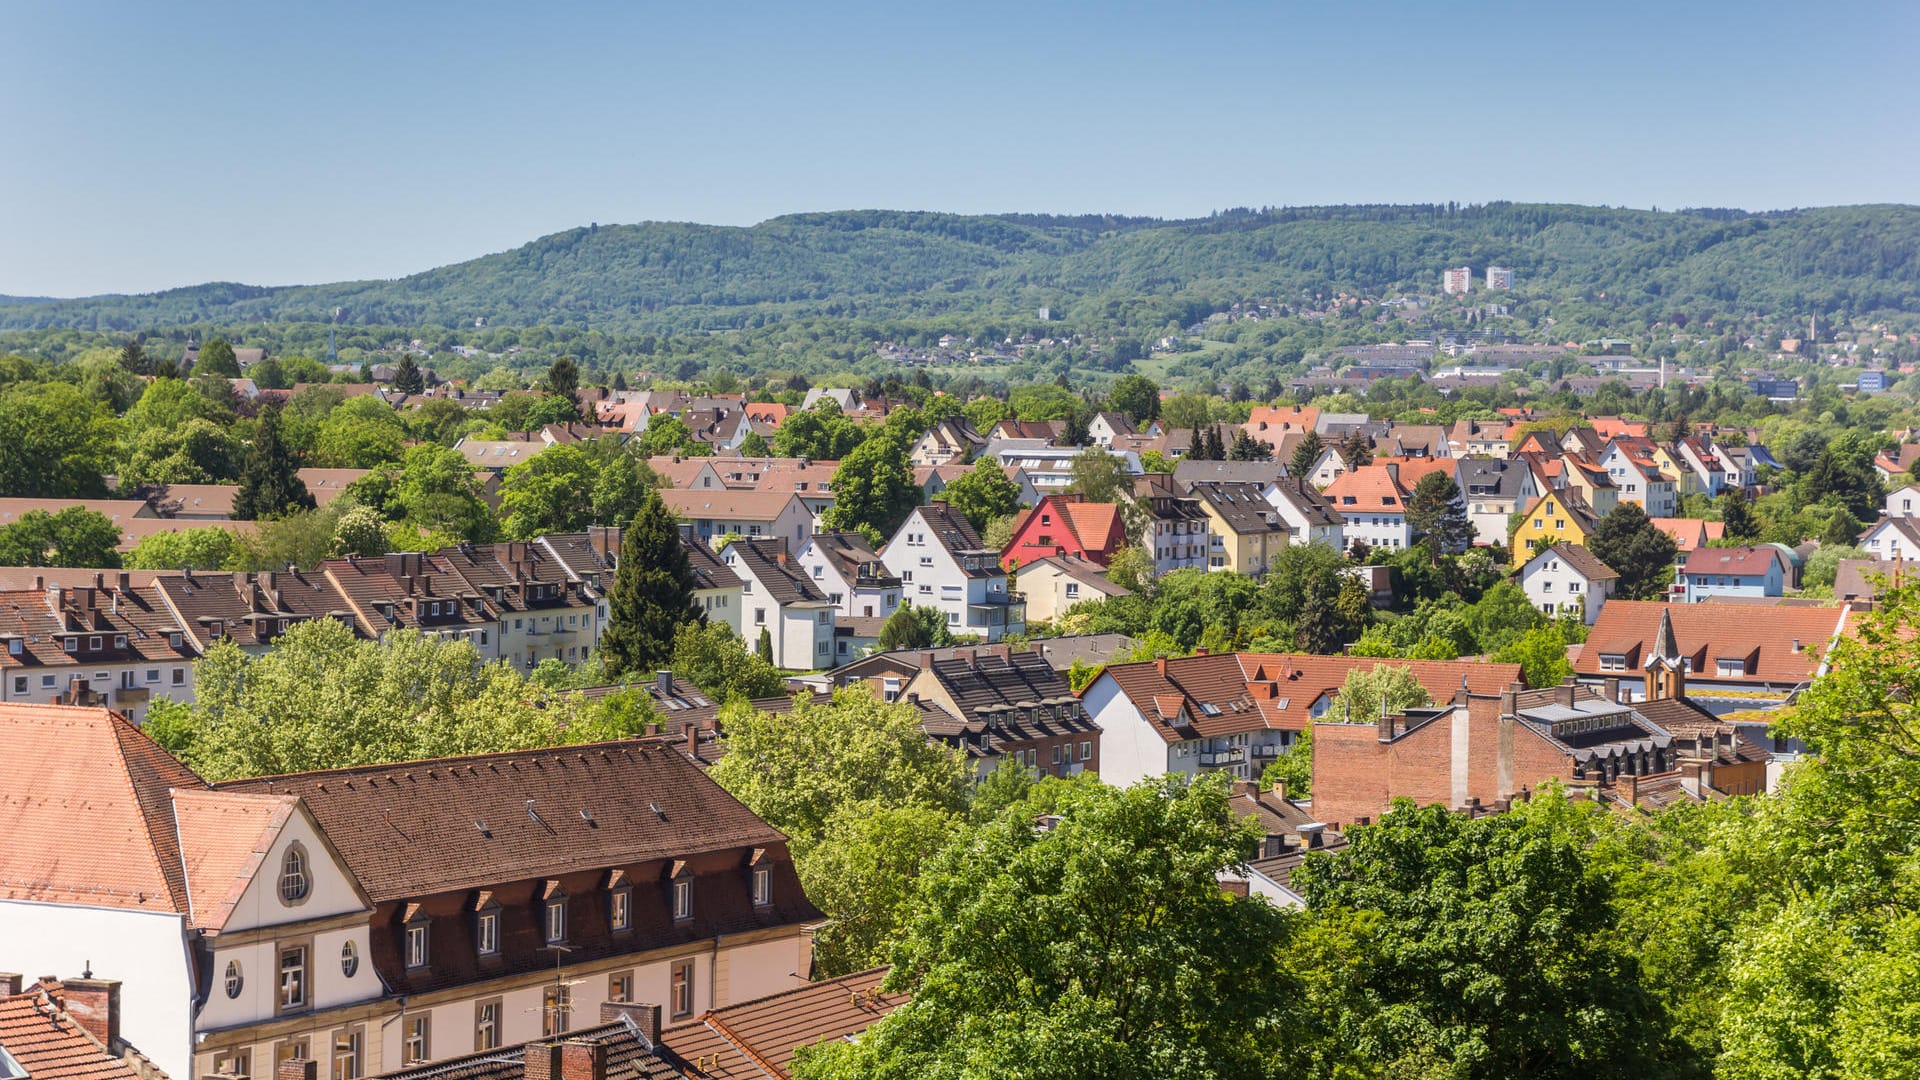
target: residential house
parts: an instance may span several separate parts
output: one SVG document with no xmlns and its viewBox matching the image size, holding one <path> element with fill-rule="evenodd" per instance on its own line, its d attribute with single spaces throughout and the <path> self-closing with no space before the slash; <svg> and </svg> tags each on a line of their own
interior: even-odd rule
<svg viewBox="0 0 1920 1080">
<path fill-rule="evenodd" d="M 1098 411 L 1089 419 L 1087 429 L 1091 443 L 1104 449 L 1113 447 L 1119 440 L 1143 434 L 1126 414 L 1109 411 Z M 1157 430 L 1159 426 L 1157 421 L 1149 421 L 1150 428 Z"/>
<path fill-rule="evenodd" d="M 1299 546 L 1320 542 L 1337 550 L 1345 550 L 1345 518 L 1327 497 L 1304 479 L 1289 477 L 1270 484 L 1264 490 L 1265 496 L 1289 531 L 1289 543 Z"/>
<path fill-rule="evenodd" d="M 1562 541 L 1587 546 L 1597 526 L 1597 519 L 1584 503 L 1565 492 L 1551 491 L 1543 494 L 1522 512 L 1522 518 L 1511 539 L 1512 567 L 1518 570 L 1540 550 Z"/>
<path fill-rule="evenodd" d="M 310 1058 L 340 1035 L 378 1031 L 385 996 L 369 921 L 370 901 L 309 806 L 285 791 L 217 792 L 132 725 L 124 715 L 105 709 L 10 703 L 0 707 L 0 830 L 0 955 L 27 971 L 84 971 L 110 958 L 118 985 L 88 986 L 89 1003 L 106 1005 L 105 1043 L 124 1038 L 164 1073 L 183 1078 L 213 1074 L 261 1075 L 298 1049 Z M 359 812 L 385 832 L 379 809 Z"/>
<path fill-rule="evenodd" d="M 1087 711 L 1102 731 L 1099 750 L 1102 778 L 1119 786 L 1170 772 L 1190 776 L 1225 770 L 1238 779 L 1253 779 L 1316 720 L 1328 715 L 1349 672 L 1388 664 L 1407 667 L 1431 695 L 1444 699 L 1464 682 L 1481 693 L 1493 693 L 1520 678 L 1520 665 L 1453 661 L 1386 661 L 1363 657 L 1241 653 L 1209 654 L 1107 666 L 1080 694 Z"/>
<path fill-rule="evenodd" d="M 737 635 L 741 635 L 744 600 L 744 582 L 725 563 L 709 544 L 701 541 L 693 535 L 691 525 L 683 524 L 679 526 L 680 542 L 695 578 L 693 603 L 704 615 L 708 624 L 725 624 Z M 604 627 L 604 615 L 600 621 Z"/>
<path fill-rule="evenodd" d="M 874 653 L 830 673 L 831 686 L 838 688 L 866 681 L 882 701 L 892 701 L 901 698 L 906 683 L 934 660 L 966 656 L 970 654 L 1003 655 L 1016 649 L 1008 644 L 979 644 L 975 643 L 920 650 L 901 650 Z M 1024 650 L 1038 654 L 1056 671 L 1068 674 L 1077 664 L 1084 670 L 1099 666 L 1116 654 L 1133 650 L 1139 643 L 1126 635 L 1107 633 L 1033 639 Z"/>
<path fill-rule="evenodd" d="M 1875 601 L 1881 592 L 1900 583 L 1905 572 L 1903 562 L 1896 560 L 1844 559 L 1839 562 L 1832 591 L 1835 599 L 1843 602 L 1857 600 Z"/>
<path fill-rule="evenodd" d="M 986 435 L 991 442 L 1014 441 L 1029 441 L 1043 446 L 1052 444 L 1065 434 L 1066 420 L 1025 421 L 1007 418 L 995 423 Z"/>
<path fill-rule="evenodd" d="M 1687 555 L 1676 576 L 1674 591 L 1687 603 L 1698 603 L 1714 597 L 1777 597 L 1782 596 L 1788 579 L 1782 551 L 1770 544 L 1732 548 L 1696 548 Z"/>
<path fill-rule="evenodd" d="M 1209 519 L 1209 569 L 1259 577 L 1289 544 L 1291 532 L 1276 506 L 1265 497 L 1262 485 L 1203 481 L 1194 484 L 1189 490 Z"/>
<path fill-rule="evenodd" d="M 552 659 L 574 665 L 587 659 L 599 640 L 605 622 L 598 614 L 603 592 L 574 576 L 564 563 L 538 542 L 519 541 L 488 545 L 464 544 L 435 553 L 467 587 L 462 594 L 471 606 L 475 597 L 482 598 L 498 623 L 498 655 L 529 673 L 543 660 Z"/>
<path fill-rule="evenodd" d="M 1008 758 L 1039 775 L 1066 776 L 1098 771 L 1099 728 L 1091 721 L 1063 675 L 1038 654 L 971 651 L 957 657 L 931 660 L 904 686 L 904 697 L 924 710 L 937 707 L 945 716 L 929 714 L 921 725 L 936 739 L 966 750 L 981 779 Z"/>
<path fill-rule="evenodd" d="M 1026 602 L 1026 615 L 1030 622 L 1051 621 L 1063 615 L 1077 603 L 1127 595 L 1130 591 L 1110 581 L 1103 565 L 1077 555 L 1061 554 L 1037 559 L 1018 568 L 1018 587 Z"/>
<path fill-rule="evenodd" d="M 373 1074 L 390 1065 L 429 1062 L 567 1032 L 611 1002 L 661 1002 L 671 1023 L 801 985 L 811 967 L 810 928 L 821 916 L 802 892 L 782 835 L 723 792 L 675 745 L 625 741 L 258 778 L 221 784 L 217 791 L 296 799 L 311 814 L 372 905 L 342 930 L 367 935 L 350 966 L 339 944 L 313 943 L 315 971 L 355 970 L 379 987 L 378 1000 L 327 1015 L 304 1058 L 363 1025 Z M 285 1036 L 270 1027 L 213 1028 L 196 1051 L 200 1061 L 245 1052 L 261 1063 L 290 1055 Z M 274 967 L 251 968 L 242 960 L 240 976 L 264 981 Z M 226 958 L 215 952 L 212 971 L 222 971 Z"/>
<path fill-rule="evenodd" d="M 444 639 L 464 639 L 474 645 L 484 659 L 501 657 L 498 613 L 455 571 L 446 555 L 415 552 L 393 553 L 377 558 L 348 557 L 324 561 L 318 569 L 344 599 L 359 634 L 378 640 L 393 630 L 411 630 Z"/>
<path fill-rule="evenodd" d="M 1126 542 L 1126 530 L 1120 507 L 1112 503 L 1094 503 L 1077 494 L 1047 495 L 1035 506 L 1021 513 L 1015 520 L 1008 544 L 1001 551 L 1000 564 L 1010 571 L 1042 558 L 1058 555 L 1078 556 L 1104 567 Z"/>
<path fill-rule="evenodd" d="M 895 533 L 880 555 L 887 568 L 901 580 L 906 602 L 940 609 L 954 635 L 976 635 L 990 642 L 999 641 L 1005 634 L 1023 632 L 1026 620 L 1023 598 L 1013 592 L 997 551 L 986 547 L 966 517 L 942 502 L 917 507 Z"/>
<path fill-rule="evenodd" d="M 1621 498 L 1621 486 L 1615 482 L 1611 474 L 1590 455 L 1570 452 L 1562 456 L 1560 482 L 1555 487 L 1578 497 L 1599 517 L 1604 517 L 1617 506 Z"/>
<path fill-rule="evenodd" d="M 721 561 L 742 581 L 742 633 L 749 646 L 755 647 L 763 634 L 771 641 L 771 661 L 776 667 L 794 670 L 817 670 L 835 667 L 834 636 L 836 605 L 790 554 L 788 541 L 783 537 L 733 540 L 720 550 Z"/>
<path fill-rule="evenodd" d="M 1891 451 L 1882 451 L 1875 456 L 1874 466 L 1883 483 L 1890 487 L 1907 485 L 1913 478 L 1913 468 L 1916 462 L 1920 462 L 1920 442 L 1902 442 Z"/>
<path fill-rule="evenodd" d="M 1504 546 L 1508 539 L 1508 524 L 1513 514 L 1519 512 L 1541 494 L 1541 488 L 1532 469 L 1523 461 L 1510 460 L 1504 457 L 1497 458 L 1479 457 L 1462 459 L 1458 462 L 1456 479 L 1463 493 L 1468 518 L 1473 528 L 1475 545 Z"/>
<path fill-rule="evenodd" d="M 1467 419 L 1458 421 L 1446 431 L 1451 456 L 1458 458 L 1483 458 L 1506 459 L 1511 451 L 1509 432 L 1512 425 L 1505 421 L 1484 421 Z"/>
<path fill-rule="evenodd" d="M 1613 480 L 1621 501 L 1636 503 L 1650 517 L 1672 517 L 1676 513 L 1677 503 L 1674 479 L 1662 471 L 1654 456 L 1655 446 L 1650 440 L 1622 437 L 1614 440 L 1599 457 L 1599 464 Z"/>
<path fill-rule="evenodd" d="M 623 537 L 623 529 L 616 526 L 592 526 L 583 532 L 545 534 L 536 541 L 564 567 L 573 581 L 583 584 L 598 598 L 594 612 L 596 625 L 603 630 L 609 617 L 607 595 L 611 585 Z M 683 544 L 689 536 L 688 527 L 681 525 Z M 696 576 L 701 572 L 696 563 Z"/>
<path fill-rule="evenodd" d="M 1920 516 L 1920 484 L 1907 483 L 1892 489 L 1887 496 L 1884 504 L 1883 515 L 1888 518 L 1909 518 Z"/>
<path fill-rule="evenodd" d="M 201 656 L 221 639 L 230 640 L 251 656 L 264 655 L 278 637 L 297 623 L 332 617 L 352 625 L 345 598 L 325 575 L 294 570 L 261 572 L 203 573 L 188 570 L 155 576 L 151 588 L 171 617 L 168 621 L 181 632 L 190 653 Z"/>
<path fill-rule="evenodd" d="M 1248 420 L 1239 427 L 1256 441 L 1264 443 L 1273 448 L 1277 459 L 1285 436 L 1303 434 L 1315 431 L 1321 414 L 1316 406 L 1256 406 L 1251 410 Z"/>
<path fill-rule="evenodd" d="M 1173 479 L 1181 491 L 1189 492 L 1194 484 L 1201 482 L 1249 483 L 1263 485 L 1273 484 L 1289 476 L 1285 458 L 1250 461 L 1222 461 L 1183 459 L 1174 464 Z"/>
<path fill-rule="evenodd" d="M 664 489 L 658 492 L 665 506 L 683 521 L 690 522 L 699 538 L 710 543 L 721 537 L 735 535 L 750 539 L 773 538 L 788 540 L 797 548 L 815 528 L 815 516 L 795 493 L 789 491 Z"/>
<path fill-rule="evenodd" d="M 381 1075 L 377 1080 L 439 1080 L 451 1076 L 466 1080 L 687 1080 L 694 1077 L 714 1078 L 717 1072 L 699 1070 L 693 1063 L 679 1059 L 661 1043 L 661 1014 L 670 1004 L 608 1001 L 601 1003 L 596 1023 L 567 1030 L 539 1040 L 501 1047 L 497 1044 L 439 1061 L 407 1065 Z M 318 1062 L 283 1063 L 304 1067 L 299 1076 L 276 1076 L 276 1080 L 318 1080 Z"/>
<path fill-rule="evenodd" d="M 1597 620 L 1602 606 L 1612 595 L 1620 576 L 1581 545 L 1565 542 L 1559 542 L 1535 553 L 1519 570 L 1521 588 L 1536 608 L 1551 618 L 1574 616 L 1590 627 Z"/>
<path fill-rule="evenodd" d="M 1690 697 L 1716 714 L 1779 706 L 1795 690 L 1804 688 L 1820 670 L 1829 646 L 1847 628 L 1850 612 L 1846 607 L 1745 606 L 1736 610 L 1717 604 L 1690 605 L 1616 599 L 1608 602 L 1573 662 L 1579 680 L 1596 686 L 1610 677 L 1632 681 L 1644 678 L 1649 661 L 1664 656 L 1687 676 Z"/>
<path fill-rule="evenodd" d="M 1141 513 L 1141 533 L 1132 539 L 1133 544 L 1153 553 L 1156 575 L 1163 575 L 1181 569 L 1206 567 L 1211 553 L 1208 517 L 1198 500 L 1192 497 L 1169 474 L 1159 473 L 1135 477 L 1132 502 Z"/>
<path fill-rule="evenodd" d="M 1660 517 L 1650 519 L 1654 527 L 1666 533 L 1675 541 L 1678 552 L 1684 555 L 1724 537 L 1725 522 L 1691 518 Z"/>
<path fill-rule="evenodd" d="M 966 462 L 987 445 L 987 440 L 963 417 L 948 417 L 931 427 L 913 446 L 910 461 L 914 466 L 932 466 Z"/>
<path fill-rule="evenodd" d="M 115 706 L 137 724 L 144 719 L 154 699 L 193 700 L 194 664 L 199 654 L 156 589 L 134 587 L 128 574 L 93 571 L 87 584 L 68 586 L 52 584 L 27 590 L 0 593 L 0 702 L 36 702 Z"/>
<path fill-rule="evenodd" d="M 1321 822 L 1310 804 L 1289 798 L 1284 783 L 1266 787 L 1255 781 L 1235 781 L 1228 811 L 1237 818 L 1254 820 L 1264 835 L 1257 850 L 1242 869 L 1221 874 L 1221 888 L 1236 895 L 1258 896 L 1280 907 L 1303 908 L 1306 900 L 1292 886 L 1291 875 L 1311 852 L 1334 852 L 1346 846 L 1345 835 Z"/>
<path fill-rule="evenodd" d="M 1858 544 L 1876 559 L 1910 561 L 1920 557 L 1920 519 L 1903 517 L 1884 517 L 1860 533 Z"/>
<path fill-rule="evenodd" d="M 1412 529 L 1406 518 L 1405 507 L 1411 491 L 1401 483 L 1399 466 L 1395 464 L 1370 464 L 1346 473 L 1326 488 L 1324 495 L 1344 519 L 1343 536 L 1349 545 L 1364 545 L 1368 548 L 1404 549 L 1413 543 Z"/>
<path fill-rule="evenodd" d="M 868 619 L 884 621 L 899 607 L 903 597 L 901 579 L 891 571 L 862 534 L 852 532 L 814 533 L 800 548 L 797 557 L 802 568 L 835 606 L 841 620 Z"/>
</svg>

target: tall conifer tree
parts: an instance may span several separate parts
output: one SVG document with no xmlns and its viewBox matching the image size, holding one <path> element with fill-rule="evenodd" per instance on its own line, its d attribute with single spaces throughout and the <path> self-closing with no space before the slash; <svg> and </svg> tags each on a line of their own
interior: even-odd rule
<svg viewBox="0 0 1920 1080">
<path fill-rule="evenodd" d="M 315 509 L 315 500 L 298 474 L 299 463 L 292 449 L 280 437 L 280 405 L 270 404 L 260 410 L 255 436 L 247 452 L 234 502 L 233 517 L 238 520 L 256 520 L 282 517 L 294 511 Z"/>
<path fill-rule="evenodd" d="M 692 605 L 696 582 L 674 518 L 656 492 L 648 489 L 625 530 L 617 568 L 609 594 L 609 616 L 600 644 L 602 661 L 614 675 L 648 672 L 671 658 L 675 634 L 683 624 L 704 619 Z"/>
</svg>

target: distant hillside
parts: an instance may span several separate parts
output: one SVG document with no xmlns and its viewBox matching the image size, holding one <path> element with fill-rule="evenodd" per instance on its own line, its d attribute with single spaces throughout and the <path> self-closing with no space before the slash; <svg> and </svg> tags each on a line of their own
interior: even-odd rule
<svg viewBox="0 0 1920 1080">
<path fill-rule="evenodd" d="M 619 331 L 741 326 L 792 315 L 887 316 L 1054 305 L 1107 295 L 1184 294 L 1220 299 L 1293 294 L 1300 290 L 1432 291 L 1445 266 L 1511 266 L 1526 293 L 1614 304 L 1785 313 L 1920 309 L 1920 206 L 1855 206 L 1760 214 L 1719 210 L 1656 212 L 1559 205 L 1493 204 L 1485 206 L 1362 206 L 1232 211 L 1188 221 L 1092 216 L 994 215 L 859 211 L 792 215 L 747 228 L 661 223 L 579 228 L 541 238 L 516 249 L 394 280 L 276 288 L 216 283 L 152 294 L 55 301 L 0 297 L 0 329 L 80 328 L 131 331 L 199 322 L 322 321 L 337 307 L 355 324 L 464 327 L 483 317 L 493 325 L 570 324 Z"/>
</svg>

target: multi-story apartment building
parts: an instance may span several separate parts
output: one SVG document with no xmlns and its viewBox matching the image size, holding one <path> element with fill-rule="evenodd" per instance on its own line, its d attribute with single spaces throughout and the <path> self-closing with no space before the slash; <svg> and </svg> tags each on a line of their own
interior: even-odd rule
<svg viewBox="0 0 1920 1080">
<path fill-rule="evenodd" d="M 1443 292 L 1448 295 L 1465 294 L 1470 290 L 1472 281 L 1472 272 L 1470 267 L 1463 266 L 1458 268 L 1450 268 L 1443 271 L 1442 280 Z"/>
<path fill-rule="evenodd" d="M 1485 279 L 1487 290 L 1511 290 L 1514 286 L 1514 270 L 1505 267 L 1489 266 L 1486 271 Z"/>
<path fill-rule="evenodd" d="M 409 629 L 447 639 L 467 639 L 487 660 L 501 657 L 498 615 L 481 596 L 455 571 L 449 558 L 442 554 L 407 552 L 372 558 L 349 557 L 324 561 L 319 570 L 341 594 L 360 634 L 375 640 L 396 629 Z"/>
<path fill-rule="evenodd" d="M 154 698 L 193 699 L 193 663 L 200 653 L 156 588 L 133 586 L 127 573 L 90 572 L 89 584 L 75 586 L 49 585 L 0 593 L 0 702 L 69 702 L 115 706 L 133 718 L 144 718 Z M 229 628 L 212 624 L 201 629 L 217 637 Z"/>
<path fill-rule="evenodd" d="M 526 673 L 548 658 L 571 664 L 585 661 L 597 643 L 604 621 L 599 617 L 600 590 L 572 574 L 563 562 L 541 543 L 525 541 L 486 545 L 462 545 L 436 554 L 465 585 L 464 598 L 480 597 L 498 624 L 498 654 Z"/>
<path fill-rule="evenodd" d="M 782 538 L 732 540 L 719 554 L 724 565 L 740 579 L 742 588 L 742 632 L 749 646 L 756 646 L 763 631 L 769 639 L 774 666 L 794 670 L 818 670 L 836 666 L 834 647 L 836 606 L 790 553 L 788 542 Z"/>
<path fill-rule="evenodd" d="M 1133 542 L 1153 555 L 1157 575 L 1181 569 L 1205 569 L 1211 554 L 1210 520 L 1198 500 L 1190 496 L 1171 474 L 1157 473 L 1135 477 L 1132 503 L 1141 512 L 1142 524 Z"/>
<path fill-rule="evenodd" d="M 991 642 L 1025 629 L 1025 600 L 1012 590 L 1008 574 L 1001 566 L 999 552 L 986 546 L 966 517 L 943 503 L 930 503 L 914 509 L 881 553 L 882 563 L 902 581 L 903 601 L 940 610 L 953 634 L 977 636 Z"/>
<path fill-rule="evenodd" d="M 902 581 L 888 567 L 862 534 L 853 532 L 814 533 L 800 548 L 797 557 L 801 566 L 835 606 L 841 620 L 884 619 L 892 615 L 902 601 Z"/>
</svg>

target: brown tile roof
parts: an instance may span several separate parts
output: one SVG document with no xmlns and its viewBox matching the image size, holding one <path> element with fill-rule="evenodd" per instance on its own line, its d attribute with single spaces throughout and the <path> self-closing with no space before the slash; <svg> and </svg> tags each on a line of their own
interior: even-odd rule
<svg viewBox="0 0 1920 1080">
<path fill-rule="evenodd" d="M 774 491 L 726 489 L 684 489 L 664 489 L 658 493 L 667 508 L 683 519 L 714 519 L 724 521 L 772 522 L 779 518 L 796 496 L 792 491 Z"/>
<path fill-rule="evenodd" d="M 660 1039 L 690 1074 L 713 1080 L 789 1080 L 791 1063 L 797 1048 L 855 1037 L 909 999 L 907 994 L 882 994 L 877 991 L 888 970 L 881 967 L 709 1011 L 697 1020 L 666 1029 Z"/>
<path fill-rule="evenodd" d="M 0 1047 L 34 1080 L 165 1080 L 165 1075 L 147 1061 L 127 1060 L 104 1046 L 61 1006 L 64 991 L 56 981 L 50 986 L 44 981 L 0 1001 Z"/>
<path fill-rule="evenodd" d="M 1561 542 L 1553 545 L 1548 552 L 1559 558 L 1589 581 L 1616 579 L 1620 576 L 1583 546 L 1566 542 Z M 1535 560 L 1541 556 L 1535 555 Z"/>
<path fill-rule="evenodd" d="M 616 742 L 256 778 L 220 785 L 220 789 L 300 796 L 375 903 L 566 872 L 586 866 L 612 866 L 744 847 L 784 845 L 786 838 L 729 795 L 672 746 Z"/>
<path fill-rule="evenodd" d="M 196 518 L 227 518 L 231 516 L 235 499 L 239 491 L 239 484 L 161 484 L 142 489 L 141 495 L 157 514 L 165 517 L 186 516 Z"/>
<path fill-rule="evenodd" d="M 1788 686 L 1811 680 L 1847 613 L 1844 608 L 1764 607 L 1743 608 L 1736 619 L 1722 606 L 1616 600 L 1607 600 L 1574 666 L 1582 677 L 1642 673 L 1664 615 L 1669 616 L 1679 652 L 1693 662 L 1689 679 Z M 1717 658 L 1744 658 L 1748 673 L 1740 676 L 1717 675 Z M 1601 655 L 1624 655 L 1625 671 L 1602 671 Z"/>
<path fill-rule="evenodd" d="M 455 631 L 490 626 L 498 620 L 483 597 L 477 607 L 473 601 L 480 594 L 454 570 L 451 560 L 444 553 L 393 553 L 376 558 L 347 558 L 326 560 L 318 569 L 351 604 L 356 611 L 361 632 L 375 638 L 393 629 L 419 629 L 435 631 Z M 432 605 L 441 605 L 441 614 L 432 614 Z"/>
<path fill-rule="evenodd" d="M 1421 661 L 1296 654 L 1239 653 L 1205 655 L 1109 666 L 1103 677 L 1110 677 L 1167 743 L 1195 737 L 1211 737 L 1269 729 L 1300 731 L 1309 727 L 1311 706 L 1323 696 L 1338 691 L 1350 670 L 1390 666 L 1408 667 L 1435 701 L 1448 700 L 1464 681 L 1473 694 L 1494 695 L 1521 678 L 1520 665 L 1464 661 Z"/>
<path fill-rule="evenodd" d="M 1710 541 L 1721 539 L 1724 535 L 1725 523 L 1689 518 L 1653 517 L 1649 519 L 1654 527 L 1666 533 L 1675 540 L 1680 553 L 1688 553 L 1699 547 L 1703 547 Z"/>
<path fill-rule="evenodd" d="M 205 789 L 204 782 L 121 716 L 104 709 L 4 703 L 0 713 L 0 833 L 0 898 L 186 913 L 190 910 L 170 789 Z"/>
<path fill-rule="evenodd" d="M 344 492 L 349 485 L 368 474 L 372 470 L 340 468 L 303 468 L 297 471 L 299 478 L 306 484 L 318 507 L 324 507 Z"/>
<path fill-rule="evenodd" d="M 243 645 L 267 645 L 279 632 L 278 624 L 282 619 L 292 622 L 339 616 L 347 611 L 347 598 L 323 575 L 292 571 L 254 573 L 175 573 L 159 577 L 152 588 L 178 616 L 177 624 L 202 650 L 211 644 L 211 624 L 218 622 L 224 635 Z"/>
</svg>

